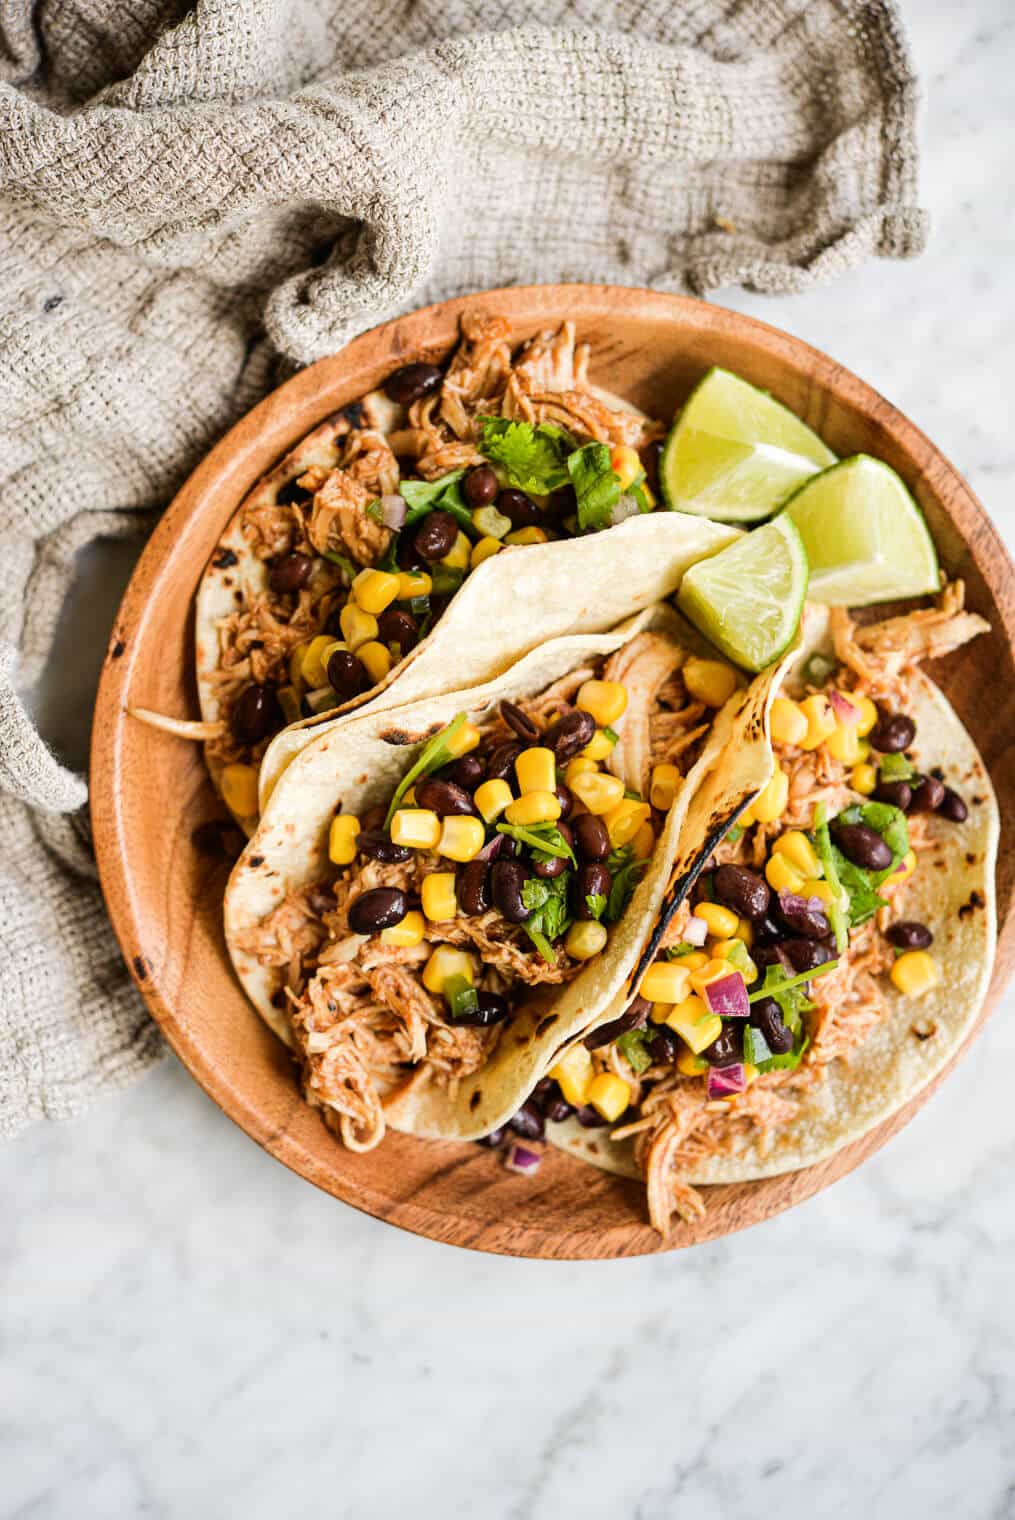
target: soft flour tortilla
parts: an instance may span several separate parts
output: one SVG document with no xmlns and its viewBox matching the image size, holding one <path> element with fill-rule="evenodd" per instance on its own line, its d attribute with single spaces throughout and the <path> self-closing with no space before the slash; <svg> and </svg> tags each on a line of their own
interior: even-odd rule
<svg viewBox="0 0 1015 1520">
<path fill-rule="evenodd" d="M 792 1123 L 775 1128 L 767 1138 L 745 1135 L 736 1154 L 705 1158 L 685 1180 L 698 1184 L 746 1181 L 801 1169 L 822 1160 L 875 1128 L 932 1081 L 960 1048 L 974 1024 L 989 985 L 995 945 L 994 873 L 1000 824 L 996 799 L 986 768 L 965 728 L 940 690 L 920 670 L 910 673 L 906 709 L 918 724 L 914 752 L 921 771 L 937 767 L 969 803 L 969 818 L 961 826 L 930 816 L 931 847 L 921 852 L 920 867 L 906 888 L 903 916 L 927 923 L 934 933 L 934 953 L 943 977 L 937 987 L 918 1000 L 904 997 L 886 979 L 885 990 L 892 1011 L 848 1059 L 832 1062 L 822 1082 L 793 1096 L 799 1111 Z M 613 1142 L 606 1131 L 589 1132 L 572 1120 L 549 1127 L 551 1143 L 610 1172 L 640 1178 L 632 1141 Z M 705 796 L 701 790 L 690 805 L 685 840 L 695 832 L 694 812 Z M 616 1004 L 595 1020 L 597 1026 L 622 1012 Z M 677 896 L 686 896 L 698 872 L 692 872 Z M 699 869 L 713 847 L 711 840 L 698 862 Z"/>
<path fill-rule="evenodd" d="M 534 695 L 588 658 L 611 653 L 642 628 L 653 628 L 679 639 L 683 624 L 668 606 L 649 609 L 620 633 L 560 638 L 529 654 L 504 675 L 470 691 L 448 694 L 383 713 L 375 710 L 327 730 L 297 756 L 279 782 L 255 836 L 232 874 L 225 900 L 225 932 L 237 974 L 262 1017 L 285 1039 L 284 1021 L 270 1003 L 279 976 L 237 948 L 237 936 L 269 914 L 288 892 L 327 873 L 327 834 L 335 809 L 358 813 L 387 800 L 426 739 L 463 710 L 475 721 L 486 716 L 501 699 Z M 621 993 L 661 907 L 678 850 L 685 815 L 719 758 L 728 753 L 732 775 L 726 791 L 753 797 L 769 777 L 773 763 L 763 720 L 775 679 L 774 672 L 736 694 L 719 714 L 701 757 L 686 778 L 648 868 L 622 920 L 613 929 L 608 950 L 568 985 L 535 991 L 509 1023 L 483 1071 L 461 1081 L 453 1097 L 435 1083 L 414 1086 L 385 1099 L 386 1121 L 396 1129 L 430 1138 L 477 1138 L 512 1115 L 563 1045 L 589 1027 L 599 1011 Z"/>
</svg>

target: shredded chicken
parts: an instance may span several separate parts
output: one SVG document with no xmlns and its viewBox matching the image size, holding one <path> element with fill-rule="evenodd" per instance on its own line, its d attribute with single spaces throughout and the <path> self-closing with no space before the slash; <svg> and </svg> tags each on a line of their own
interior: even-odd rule
<svg viewBox="0 0 1015 1520">
<path fill-rule="evenodd" d="M 981 633 L 989 631 L 989 624 L 979 615 L 964 611 L 964 582 L 957 580 L 946 585 L 939 596 L 937 606 L 872 624 L 856 625 L 845 608 L 833 608 L 830 613 L 836 656 L 876 696 L 887 692 L 905 669 L 928 659 L 935 659 L 950 653 Z"/>
<path fill-rule="evenodd" d="M 392 532 L 367 514 L 366 508 L 377 496 L 351 473 L 337 468 L 330 473 L 314 496 L 307 531 L 311 544 L 318 553 L 334 550 L 346 555 L 356 563 L 367 566 L 375 564 L 384 554 L 392 539 Z"/>
<path fill-rule="evenodd" d="M 666 683 L 685 713 L 688 703 L 686 692 L 677 693 L 671 679 L 684 663 L 684 651 L 672 641 L 654 633 L 646 632 L 637 635 L 607 659 L 604 670 L 604 680 L 622 683 L 628 693 L 628 706 L 618 742 L 608 760 L 608 769 L 624 780 L 627 787 L 647 797 L 652 762 L 653 728 L 658 711 L 657 696 Z"/>
</svg>

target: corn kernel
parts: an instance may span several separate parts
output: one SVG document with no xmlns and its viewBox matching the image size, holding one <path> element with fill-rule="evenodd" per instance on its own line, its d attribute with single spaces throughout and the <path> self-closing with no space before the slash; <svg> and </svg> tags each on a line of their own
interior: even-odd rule
<svg viewBox="0 0 1015 1520">
<path fill-rule="evenodd" d="M 597 761 L 601 761 L 608 758 L 616 744 L 602 729 L 598 729 L 589 743 L 579 752 L 582 757 Z"/>
<path fill-rule="evenodd" d="M 857 743 L 858 761 L 865 762 L 869 760 L 871 752 L 871 745 L 868 739 L 858 737 Z"/>
<path fill-rule="evenodd" d="M 375 569 L 363 569 L 352 581 L 351 594 L 358 606 L 368 613 L 377 616 L 397 599 L 400 587 L 398 574 Z"/>
<path fill-rule="evenodd" d="M 749 950 L 752 947 L 754 942 L 754 935 L 753 926 L 750 920 L 744 918 L 739 921 L 738 927 L 735 933 L 734 937 L 742 941 Z"/>
<path fill-rule="evenodd" d="M 686 689 L 692 698 L 714 708 L 720 707 L 731 697 L 737 686 L 737 675 L 731 666 L 719 661 L 703 659 L 691 656 L 685 663 L 681 671 Z"/>
<path fill-rule="evenodd" d="M 654 510 L 658 503 L 656 495 L 646 480 L 641 482 L 641 488 L 647 504 L 648 510 Z"/>
<path fill-rule="evenodd" d="M 502 779 L 490 779 L 482 783 L 474 792 L 474 801 L 487 825 L 491 823 L 513 802 L 513 793 L 507 781 Z"/>
<path fill-rule="evenodd" d="M 394 844 L 425 850 L 435 848 L 440 837 L 441 821 L 436 813 L 430 810 L 401 807 L 395 812 L 391 820 L 390 837 Z"/>
<path fill-rule="evenodd" d="M 650 820 L 651 810 L 648 804 L 634 799 L 624 798 L 603 817 L 612 847 L 617 850 L 632 842 L 641 827 Z"/>
<path fill-rule="evenodd" d="M 714 956 L 707 961 L 705 966 L 691 971 L 689 979 L 693 991 L 700 992 L 711 983 L 730 974 L 730 967 L 724 959 Z"/>
<path fill-rule="evenodd" d="M 649 1018 L 652 1023 L 660 1024 L 665 1023 L 671 1010 L 672 1005 L 667 1003 L 658 1002 L 653 1004 L 650 1013 Z"/>
<path fill-rule="evenodd" d="M 709 934 L 717 938 L 728 939 L 734 935 L 739 925 L 739 916 L 728 908 L 713 902 L 700 902 L 694 906 L 694 915 L 704 921 L 708 927 Z"/>
<path fill-rule="evenodd" d="M 644 974 L 638 989 L 639 995 L 654 1003 L 671 1005 L 679 1003 L 687 996 L 690 971 L 684 964 L 686 957 L 673 961 L 656 961 L 649 965 Z"/>
<path fill-rule="evenodd" d="M 880 890 L 897 888 L 911 877 L 916 869 L 917 860 L 914 852 L 911 848 L 903 858 L 896 870 L 881 883 Z"/>
<path fill-rule="evenodd" d="M 865 762 L 861 762 L 853 766 L 850 778 L 850 786 L 861 795 L 868 796 L 872 795 L 878 783 L 878 775 L 875 767 Z"/>
<path fill-rule="evenodd" d="M 866 737 L 876 725 L 879 715 L 875 704 L 868 696 L 858 697 L 854 694 L 849 694 L 849 700 L 860 709 L 860 718 L 856 725 L 858 735 L 862 738 Z"/>
<path fill-rule="evenodd" d="M 437 850 L 440 855 L 461 863 L 468 862 L 474 858 L 485 842 L 485 829 L 481 820 L 471 816 L 452 815 L 443 817 Z"/>
<path fill-rule="evenodd" d="M 777 821 L 785 811 L 788 804 L 789 794 L 789 779 L 787 774 L 781 767 L 777 767 L 768 783 L 751 808 L 752 822 L 769 823 Z"/>
<path fill-rule="evenodd" d="M 749 955 L 745 956 L 743 952 L 743 943 L 737 938 L 714 941 L 712 947 L 712 956 L 718 960 L 728 961 L 734 946 L 739 947 L 738 953 L 738 962 L 733 968 L 741 973 L 745 983 L 752 983 L 758 974 L 758 969 Z"/>
<path fill-rule="evenodd" d="M 565 773 L 565 781 L 569 788 L 573 787 L 574 779 L 581 775 L 596 773 L 599 768 L 596 762 L 586 757 L 577 756 L 568 763 Z"/>
<path fill-rule="evenodd" d="M 777 697 L 772 704 L 770 716 L 770 727 L 771 737 L 774 743 L 798 746 L 807 735 L 808 725 L 807 717 L 796 702 L 784 697 Z"/>
<path fill-rule="evenodd" d="M 799 705 L 807 720 L 807 732 L 804 739 L 800 741 L 800 748 L 809 751 L 814 750 L 834 732 L 836 721 L 834 711 L 826 695 L 819 693 L 805 698 Z"/>
<path fill-rule="evenodd" d="M 759 1074 L 758 1068 L 753 1063 L 745 1062 L 743 1066 L 745 1085 L 748 1087 L 754 1083 Z"/>
<path fill-rule="evenodd" d="M 605 948 L 608 938 L 608 932 L 605 925 L 595 920 L 581 920 L 575 922 L 568 931 L 564 943 L 567 952 L 573 959 L 588 960 L 598 954 Z"/>
<path fill-rule="evenodd" d="M 855 725 L 840 723 L 825 741 L 825 749 L 830 756 L 844 764 L 852 766 L 859 760 L 859 741 Z"/>
<path fill-rule="evenodd" d="M 390 672 L 393 663 L 391 651 L 377 640 L 370 640 L 360 645 L 355 652 L 364 667 L 372 683 L 376 684 L 385 679 Z"/>
<path fill-rule="evenodd" d="M 716 1040 L 722 1032 L 722 1020 L 716 1015 L 711 1014 L 704 1000 L 693 993 L 672 1009 L 666 1021 L 667 1026 L 679 1034 L 695 1055 L 699 1054 Z"/>
<path fill-rule="evenodd" d="M 628 445 L 615 445 L 610 454 L 610 468 L 618 476 L 621 490 L 626 492 L 644 472 L 640 457 L 635 449 Z"/>
<path fill-rule="evenodd" d="M 521 794 L 533 792 L 554 792 L 556 787 L 556 758 L 552 749 L 535 746 L 524 750 L 519 754 L 515 762 L 515 770 Z"/>
<path fill-rule="evenodd" d="M 597 680 L 589 680 L 582 685 L 578 692 L 575 705 L 580 709 L 590 713 L 600 728 L 610 726 L 622 716 L 628 705 L 628 694 L 622 683 Z"/>
<path fill-rule="evenodd" d="M 668 811 L 671 806 L 682 783 L 682 778 L 679 770 L 675 765 L 668 763 L 660 763 L 652 769 L 650 781 L 650 801 L 652 806 L 663 811 Z"/>
<path fill-rule="evenodd" d="M 624 798 L 625 785 L 620 778 L 602 772 L 577 774 L 572 781 L 569 768 L 568 787 L 589 812 L 596 815 L 605 815 L 614 809 Z"/>
<path fill-rule="evenodd" d="M 356 651 L 361 645 L 377 638 L 378 626 L 376 617 L 358 606 L 356 602 L 350 601 L 342 609 L 339 619 L 342 634 L 350 650 Z"/>
<path fill-rule="evenodd" d="M 432 590 L 432 578 L 424 571 L 401 571 L 398 576 L 399 586 L 396 601 L 409 601 L 413 599 L 429 596 Z"/>
<path fill-rule="evenodd" d="M 336 641 L 331 635 L 317 635 L 305 646 L 300 667 L 300 677 L 307 688 L 315 689 L 327 685 L 327 660 L 333 651 Z"/>
<path fill-rule="evenodd" d="M 258 770 L 253 766 L 240 763 L 226 765 L 221 774 L 220 787 L 223 799 L 230 810 L 239 817 L 252 817 L 258 813 Z"/>
<path fill-rule="evenodd" d="M 645 821 L 640 827 L 631 841 L 631 848 L 634 860 L 646 860 L 653 852 L 655 845 L 655 831 L 651 822 Z"/>
<path fill-rule="evenodd" d="M 505 811 L 505 817 L 508 823 L 518 826 L 529 826 L 542 823 L 557 821 L 561 815 L 561 803 L 552 791 L 531 791 L 509 804 Z"/>
<path fill-rule="evenodd" d="M 306 641 L 295 645 L 290 654 L 288 667 L 290 682 L 294 687 L 300 688 L 302 681 L 302 660 L 309 645 Z"/>
<path fill-rule="evenodd" d="M 344 866 L 352 863 L 357 853 L 357 837 L 360 831 L 360 820 L 353 814 L 338 814 L 333 818 L 329 832 L 328 856 L 335 865 Z"/>
<path fill-rule="evenodd" d="M 431 872 L 424 878 L 420 890 L 420 895 L 423 912 L 428 920 L 435 922 L 446 922 L 457 916 L 458 908 L 455 887 L 455 872 Z"/>
<path fill-rule="evenodd" d="M 676 1059 L 676 1065 L 681 1074 L 690 1077 L 697 1076 L 707 1072 L 709 1064 L 705 1058 L 695 1054 L 688 1048 L 684 1047 L 679 1052 Z"/>
<path fill-rule="evenodd" d="M 710 958 L 704 951 L 694 950 L 679 957 L 679 965 L 689 972 L 703 968 L 708 962 Z"/>
<path fill-rule="evenodd" d="M 788 830 L 777 839 L 772 846 L 772 853 L 783 857 L 807 878 L 821 876 L 822 868 L 811 842 L 801 830 Z"/>
<path fill-rule="evenodd" d="M 753 826 L 758 821 L 754 809 L 749 807 L 740 814 L 738 821 L 741 828 L 745 830 Z"/>
<path fill-rule="evenodd" d="M 454 544 L 451 550 L 444 556 L 440 562 L 446 569 L 466 571 L 469 567 L 472 547 L 470 540 L 463 531 L 459 530 Z"/>
<path fill-rule="evenodd" d="M 469 722 L 465 722 L 456 732 L 444 741 L 445 747 L 451 756 L 456 759 L 476 748 L 480 742 L 480 734 L 477 728 Z"/>
<path fill-rule="evenodd" d="M 925 950 L 915 950 L 902 953 L 895 960 L 891 968 L 890 977 L 894 986 L 905 995 L 916 997 L 922 996 L 932 988 L 937 985 L 940 979 L 937 966 L 932 956 Z"/>
<path fill-rule="evenodd" d="M 805 898 L 814 897 L 827 904 L 833 903 L 836 899 L 836 895 L 828 882 L 824 880 L 812 878 L 805 878 L 799 894 Z"/>
<path fill-rule="evenodd" d="M 422 981 L 427 990 L 436 994 L 442 994 L 446 983 L 454 977 L 463 977 L 470 985 L 474 985 L 476 972 L 474 956 L 448 945 L 439 945 L 431 954 L 422 973 Z"/>
<path fill-rule="evenodd" d="M 425 924 L 423 914 L 417 910 L 410 910 L 397 924 L 381 931 L 380 943 L 402 948 L 413 948 L 424 940 Z"/>
<path fill-rule="evenodd" d="M 500 552 L 503 546 L 497 538 L 490 536 L 484 536 L 478 540 L 472 548 L 470 556 L 470 568 L 474 570 L 485 561 Z"/>
<path fill-rule="evenodd" d="M 583 1044 L 577 1044 L 565 1053 L 550 1070 L 548 1075 L 557 1082 L 566 1101 L 574 1107 L 581 1107 L 586 1104 L 588 1092 L 594 1079 L 594 1070 L 591 1054 Z"/>
<path fill-rule="evenodd" d="M 512 529 L 511 519 L 500 512 L 494 504 L 473 509 L 471 516 L 473 526 L 481 538 L 490 537 L 497 541 L 503 539 Z"/>
<path fill-rule="evenodd" d="M 765 878 L 774 891 L 787 891 L 799 895 L 805 880 L 803 873 L 798 870 L 782 855 L 771 855 L 765 867 Z"/>
<path fill-rule="evenodd" d="M 530 525 L 507 534 L 503 542 L 510 545 L 527 545 L 542 544 L 548 542 L 548 535 L 545 529 L 536 525 Z"/>
<path fill-rule="evenodd" d="M 629 1107 L 631 1096 L 631 1086 L 613 1072 L 603 1072 L 596 1076 L 590 1085 L 587 1100 L 606 1121 L 613 1122 Z"/>
</svg>

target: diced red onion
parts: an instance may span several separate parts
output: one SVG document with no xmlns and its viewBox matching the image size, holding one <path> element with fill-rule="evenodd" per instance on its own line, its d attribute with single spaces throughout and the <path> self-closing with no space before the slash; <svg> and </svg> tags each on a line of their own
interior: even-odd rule
<svg viewBox="0 0 1015 1520">
<path fill-rule="evenodd" d="M 828 905 L 823 899 L 815 895 L 806 897 L 787 891 L 778 891 L 778 897 L 780 908 L 785 912 L 793 913 L 794 909 L 798 912 L 803 909 L 825 913 Z"/>
<path fill-rule="evenodd" d="M 507 1169 L 520 1174 L 531 1176 L 539 1169 L 543 1159 L 541 1153 L 532 1150 L 519 1144 L 513 1144 L 505 1155 L 504 1164 Z"/>
<path fill-rule="evenodd" d="M 385 526 L 396 531 L 400 530 L 404 523 L 407 513 L 407 504 L 402 496 L 395 494 L 381 496 L 380 501 L 382 519 Z"/>
<path fill-rule="evenodd" d="M 503 849 L 506 836 L 497 833 L 481 848 L 473 858 L 484 861 L 491 861 L 497 858 Z"/>
<path fill-rule="evenodd" d="M 860 709 L 840 692 L 833 690 L 829 692 L 829 700 L 836 715 L 840 721 L 846 724 L 855 724 L 859 722 L 861 715 Z"/>
<path fill-rule="evenodd" d="M 641 509 L 637 500 L 632 494 L 622 494 L 611 509 L 610 516 L 611 525 L 616 526 L 627 519 L 639 514 Z"/>
<path fill-rule="evenodd" d="M 747 1086 L 745 1069 L 742 1063 L 733 1064 L 717 1067 L 709 1067 L 707 1082 L 707 1096 L 709 1100 L 720 1098 L 745 1091 Z"/>
<path fill-rule="evenodd" d="M 683 938 L 687 943 L 699 947 L 704 946 L 708 936 L 708 925 L 705 920 L 695 915 L 690 918 L 683 933 Z"/>
<path fill-rule="evenodd" d="M 750 1006 L 747 990 L 742 974 L 734 970 L 729 974 L 707 984 L 704 989 L 704 996 L 711 1012 L 723 1018 L 749 1018 Z"/>
</svg>

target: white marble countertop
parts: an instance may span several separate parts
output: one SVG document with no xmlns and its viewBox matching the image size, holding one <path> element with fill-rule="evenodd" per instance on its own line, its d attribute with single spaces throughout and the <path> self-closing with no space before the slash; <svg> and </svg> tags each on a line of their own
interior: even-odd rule
<svg viewBox="0 0 1015 1520">
<path fill-rule="evenodd" d="M 236 1516 L 259 1520 L 301 1516 L 534 1517 L 830 1520 L 863 1513 L 867 1520 L 1004 1520 L 1015 1515 L 1015 1203 L 1009 1182 L 1015 1157 L 1015 995 L 1011 994 L 945 1088 L 883 1153 L 825 1194 L 749 1233 L 683 1254 L 610 1264 L 543 1264 L 477 1256 L 406 1236 L 342 1206 L 271 1161 L 224 1118 L 173 1059 L 73 1124 L 37 1126 L 0 1153 L 4 1191 L 0 1511 L 6 1517 Z M 919 423 L 964 472 L 1015 545 L 1015 457 L 1011 426 L 1015 229 L 1010 177 L 1015 19 L 1009 0 L 912 0 L 905 6 L 925 87 L 923 200 L 934 216 L 931 249 L 915 264 L 872 263 L 831 287 L 789 300 L 730 296 L 729 303 L 800 334 L 863 375 Z M 68 650 L 64 689 L 78 694 L 50 712 L 49 733 L 73 759 L 87 728 L 88 698 L 107 623 L 127 562 L 122 550 L 86 566 L 96 639 Z"/>
</svg>

